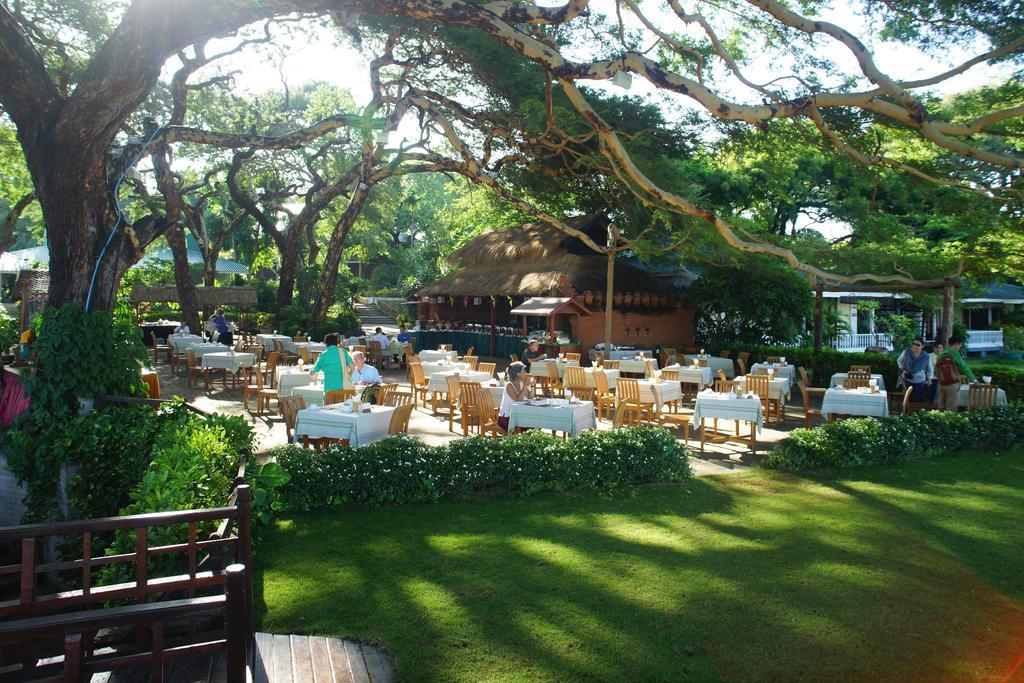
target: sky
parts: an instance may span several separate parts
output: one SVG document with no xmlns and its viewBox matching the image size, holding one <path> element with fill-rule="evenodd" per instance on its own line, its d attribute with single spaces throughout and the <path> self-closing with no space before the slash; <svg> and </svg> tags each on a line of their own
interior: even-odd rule
<svg viewBox="0 0 1024 683">
<path fill-rule="evenodd" d="M 248 50 L 218 64 L 217 69 L 237 71 L 234 88 L 254 94 L 272 90 L 280 92 L 284 81 L 291 89 L 310 81 L 326 82 L 350 91 L 358 105 L 366 104 L 371 96 L 368 84 L 368 56 L 343 43 L 328 29 L 303 27 L 282 38 L 273 55 Z M 971 53 L 953 45 L 940 56 L 924 54 L 913 46 L 891 42 L 872 42 L 865 40 L 879 67 L 888 74 L 900 80 L 915 79 L 940 73 L 985 49 L 983 44 Z M 1006 77 L 1008 69 L 982 64 L 931 89 L 941 96 L 996 82 Z M 668 111 L 681 112 L 695 105 L 686 98 L 658 90 L 642 78 L 634 77 L 629 91 L 664 103 Z M 847 2 L 836 2 L 830 10 L 822 11 L 817 18 L 834 22 L 861 37 L 869 35 L 865 20 L 851 11 Z M 859 68 L 847 49 L 828 37 L 817 37 L 821 55 L 838 64 L 844 73 L 859 74 Z M 779 75 L 781 66 L 762 58 L 742 67 L 746 76 L 756 82 L 767 81 Z M 647 2 L 641 5 L 659 27 L 675 30 L 682 25 L 661 3 Z M 741 102 L 759 103 L 761 98 L 734 81 L 723 88 L 723 95 Z M 832 239 L 842 236 L 849 228 L 839 224 L 816 224 L 815 228 Z M 416 123 L 411 120 L 392 135 L 391 144 L 396 145 L 402 137 L 416 137 Z M 593 0 L 592 10 L 614 16 L 613 0 Z M 606 81 L 588 83 L 591 87 L 622 92 L 618 87 Z M 235 41 L 228 38 L 210 47 L 208 53 L 232 46 Z M 585 54 L 573 54 L 571 49 L 566 52 L 569 57 L 587 58 Z M 173 60 L 165 69 L 166 75 L 172 73 L 175 67 Z M 199 80 L 205 76 L 200 72 L 192 80 Z M 561 3 L 540 2 L 549 6 Z"/>
</svg>

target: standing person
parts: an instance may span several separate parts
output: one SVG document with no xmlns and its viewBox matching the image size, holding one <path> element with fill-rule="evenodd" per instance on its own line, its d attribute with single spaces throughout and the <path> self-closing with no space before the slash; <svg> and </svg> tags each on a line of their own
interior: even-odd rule
<svg viewBox="0 0 1024 683">
<path fill-rule="evenodd" d="M 324 372 L 324 388 L 325 392 L 352 388 L 351 374 L 352 358 L 346 349 L 339 348 L 339 338 L 337 334 L 328 334 L 324 340 L 326 347 L 313 366 L 311 372 Z"/>
<path fill-rule="evenodd" d="M 939 357 L 945 349 L 944 345 L 941 341 L 937 341 L 932 344 L 929 356 L 930 362 L 930 372 L 932 378 L 930 392 L 929 401 L 934 403 L 937 399 L 939 385 L 935 371 L 935 367 Z"/>
<path fill-rule="evenodd" d="M 217 335 L 217 341 L 229 347 L 233 345 L 233 333 L 230 325 L 224 315 L 223 309 L 218 308 L 213 316 L 212 321 L 216 329 Z"/>
<path fill-rule="evenodd" d="M 208 341 L 213 342 L 217 341 L 217 327 L 215 321 L 215 315 L 213 315 L 205 324 L 204 328 Z"/>
<path fill-rule="evenodd" d="M 972 383 L 977 380 L 966 362 L 962 357 L 960 351 L 963 345 L 963 340 L 953 335 L 948 341 L 945 351 L 940 355 L 935 367 L 935 371 L 939 384 L 939 397 L 938 406 L 939 410 L 958 411 L 959 395 L 961 384 L 960 375 L 966 376 Z"/>
<path fill-rule="evenodd" d="M 930 382 L 932 378 L 932 368 L 930 356 L 924 350 L 924 343 L 922 338 L 918 337 L 913 339 L 911 346 L 903 351 L 897 359 L 901 379 L 906 387 L 912 388 L 911 401 L 921 403 L 927 401 L 928 397 Z"/>
<path fill-rule="evenodd" d="M 533 392 L 534 380 L 528 376 L 525 365 L 520 362 L 513 362 L 506 368 L 507 380 L 499 409 L 497 423 L 503 430 L 508 431 L 511 407 L 513 403 L 530 398 Z"/>
<path fill-rule="evenodd" d="M 531 339 L 528 346 L 522 353 L 520 360 L 525 367 L 526 372 L 530 372 L 531 364 L 532 362 L 540 359 L 546 358 L 546 354 L 539 350 L 539 341 L 536 339 Z"/>
</svg>

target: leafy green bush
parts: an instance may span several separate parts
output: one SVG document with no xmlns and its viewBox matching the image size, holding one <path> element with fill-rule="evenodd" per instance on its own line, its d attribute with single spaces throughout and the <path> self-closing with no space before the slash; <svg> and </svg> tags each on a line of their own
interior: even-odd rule
<svg viewBox="0 0 1024 683">
<path fill-rule="evenodd" d="M 1024 370 L 1013 366 L 1000 364 L 996 362 L 972 364 L 971 367 L 976 377 L 992 376 L 992 383 L 1005 390 L 1009 402 L 1024 401 Z"/>
<path fill-rule="evenodd" d="M 1005 351 L 1016 352 L 1024 351 L 1024 327 L 1020 327 L 1011 325 L 1006 325 L 1003 329 L 1003 342 Z M 7 348 L 1 346 L 0 348 Z"/>
<path fill-rule="evenodd" d="M 7 313 L 6 309 L 0 308 L 0 355 L 7 354 L 10 347 L 20 341 L 19 321 Z"/>
<path fill-rule="evenodd" d="M 765 456 L 761 466 L 769 469 L 800 470 L 830 466 L 877 465 L 939 456 L 971 446 L 987 447 L 1012 443 L 1024 438 L 1024 411 L 1019 404 L 983 410 L 959 413 L 940 411 L 920 411 L 908 416 L 849 419 L 808 429 L 796 429 Z"/>
<path fill-rule="evenodd" d="M 564 441 L 537 430 L 500 439 L 472 438 L 433 448 L 409 436 L 395 436 L 357 449 L 334 447 L 318 452 L 295 446 L 280 447 L 268 453 L 290 477 L 278 490 L 284 509 L 309 511 L 344 504 L 366 504 L 432 502 L 443 498 L 487 492 L 527 494 L 539 491 L 587 488 L 610 488 L 648 481 L 679 481 L 691 476 L 686 449 L 666 430 L 648 427 L 634 427 L 611 431 L 590 431 Z"/>
<path fill-rule="evenodd" d="M 763 362 L 770 356 L 785 356 L 788 363 L 806 368 L 810 376 L 812 386 L 827 387 L 832 375 L 838 372 L 848 372 L 850 365 L 870 365 L 874 373 L 883 374 L 886 387 L 896 387 L 899 370 L 896 361 L 897 355 L 874 353 L 849 353 L 826 349 L 816 354 L 809 347 L 773 346 L 765 346 L 736 343 L 715 346 L 709 345 L 704 348 L 714 355 L 725 349 L 731 350 L 731 358 L 737 358 L 739 352 L 746 351 L 750 353 L 748 367 L 754 363 Z"/>
</svg>

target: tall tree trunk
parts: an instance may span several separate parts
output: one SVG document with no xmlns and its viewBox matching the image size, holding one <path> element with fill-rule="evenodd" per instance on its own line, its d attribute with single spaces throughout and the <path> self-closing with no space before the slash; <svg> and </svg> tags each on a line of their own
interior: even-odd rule
<svg viewBox="0 0 1024 683">
<path fill-rule="evenodd" d="M 294 293 L 295 280 L 300 254 L 300 241 L 301 231 L 291 227 L 279 245 L 281 257 L 281 267 L 279 271 L 279 285 L 277 295 L 275 320 L 280 324 L 283 310 L 292 304 Z"/>
<path fill-rule="evenodd" d="M 942 328 L 940 337 L 943 342 L 948 344 L 948 339 L 953 335 L 954 313 L 954 285 L 951 283 L 946 283 L 943 288 Z"/>
<path fill-rule="evenodd" d="M 189 326 L 194 333 L 199 334 L 201 329 L 199 313 L 200 304 L 196 287 L 193 281 L 187 255 L 187 246 L 183 229 L 180 225 L 176 225 L 166 233 L 166 239 L 172 251 L 175 281 L 179 296 L 182 321 Z"/>
<path fill-rule="evenodd" d="M 331 305 L 341 262 L 349 231 L 360 214 L 368 196 L 371 185 L 365 181 L 357 184 L 353 191 L 348 205 L 334 228 L 325 258 L 315 300 L 312 309 L 309 322 L 311 326 L 323 323 Z"/>
<path fill-rule="evenodd" d="M 816 355 L 822 351 L 823 343 L 823 292 L 820 286 L 815 289 L 814 318 L 813 339 L 813 351 Z"/>
</svg>

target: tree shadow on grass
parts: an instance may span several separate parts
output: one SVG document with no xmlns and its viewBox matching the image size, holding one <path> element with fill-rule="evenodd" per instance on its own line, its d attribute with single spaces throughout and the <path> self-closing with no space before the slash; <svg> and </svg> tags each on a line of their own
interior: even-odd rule
<svg viewBox="0 0 1024 683">
<path fill-rule="evenodd" d="M 257 559 L 264 588 L 261 621 L 268 630 L 377 638 L 394 654 L 402 680 L 615 680 L 855 678 L 915 679 L 976 678 L 1004 671 L 1013 633 L 1024 629 L 1024 615 L 911 527 L 892 522 L 892 514 L 828 483 L 787 476 L 739 475 L 600 495 L 591 493 L 339 511 L 293 517 L 265 536 Z"/>
</svg>

